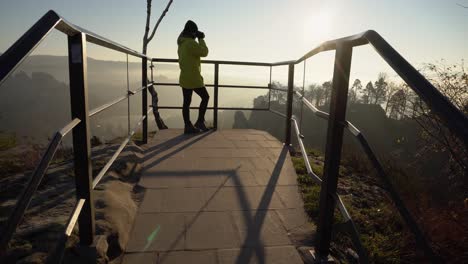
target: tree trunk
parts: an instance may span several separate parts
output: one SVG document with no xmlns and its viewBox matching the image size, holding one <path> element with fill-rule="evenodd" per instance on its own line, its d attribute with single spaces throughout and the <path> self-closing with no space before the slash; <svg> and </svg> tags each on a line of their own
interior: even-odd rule
<svg viewBox="0 0 468 264">
<path fill-rule="evenodd" d="M 145 28 L 145 32 L 143 38 L 142 54 L 147 54 L 147 48 L 149 43 L 153 38 L 158 27 L 163 18 L 167 13 L 169 8 L 172 3 L 172 0 L 169 1 L 168 4 L 156 23 L 150 36 L 149 35 L 150 28 L 151 12 L 152 0 L 147 0 L 147 15 Z M 157 93 L 154 88 L 152 84 L 149 89 L 152 99 L 152 104 L 154 117 L 157 125 L 160 130 L 169 128 L 165 124 L 159 113 L 158 108 L 158 97 Z"/>
</svg>

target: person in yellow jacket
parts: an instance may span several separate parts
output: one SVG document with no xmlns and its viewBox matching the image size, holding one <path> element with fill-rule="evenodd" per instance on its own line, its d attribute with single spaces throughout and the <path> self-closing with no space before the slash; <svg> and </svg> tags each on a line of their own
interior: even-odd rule
<svg viewBox="0 0 468 264">
<path fill-rule="evenodd" d="M 204 118 L 209 100 L 209 95 L 204 84 L 204 80 L 201 74 L 200 58 L 208 56 L 208 49 L 204 40 L 205 34 L 199 31 L 197 25 L 192 20 L 187 21 L 183 30 L 177 40 L 178 48 L 178 53 L 180 72 L 179 83 L 182 88 L 183 94 L 183 108 L 182 112 L 185 126 L 184 133 L 188 134 L 193 133 L 197 133 L 201 131 L 207 131 Z M 195 124 L 193 126 L 190 120 L 190 105 L 193 92 L 197 93 L 201 99 L 198 118 Z M 194 39 L 198 38 L 198 42 Z"/>
</svg>

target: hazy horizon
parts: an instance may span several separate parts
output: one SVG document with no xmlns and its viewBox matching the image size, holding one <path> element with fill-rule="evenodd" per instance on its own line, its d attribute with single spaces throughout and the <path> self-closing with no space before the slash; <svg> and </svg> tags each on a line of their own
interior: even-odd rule
<svg viewBox="0 0 468 264">
<path fill-rule="evenodd" d="M 468 57 L 465 41 L 468 36 L 468 10 L 457 5 L 460 1 L 422 1 L 373 1 L 369 0 L 347 1 L 340 0 L 323 2 L 302 0 L 292 2 L 284 0 L 264 1 L 200 1 L 176 0 L 162 22 L 153 41 L 148 48 L 148 54 L 154 57 L 177 58 L 177 51 L 176 39 L 187 19 L 192 19 L 198 23 L 200 29 L 206 32 L 206 40 L 210 50 L 209 59 L 272 62 L 296 59 L 324 41 L 359 33 L 372 28 L 380 33 L 389 43 L 417 68 L 423 67 L 424 63 L 432 63 L 444 59 L 450 64 L 459 63 Z M 4 51 L 50 8 L 54 10 L 71 22 L 132 49 L 141 51 L 141 46 L 146 13 L 146 0 L 140 3 L 121 1 L 106 2 L 49 0 L 40 2 L 25 0 L 0 3 L 0 24 L 9 26 L 0 27 L 0 52 Z M 369 79 L 381 72 L 388 72 L 392 77 L 394 73 L 370 46 L 354 48 L 351 78 Z M 314 73 L 312 82 L 319 83 L 330 79 L 329 67 L 333 62 L 333 51 L 317 56 L 308 61 L 308 69 Z M 64 34 L 54 31 L 38 48 L 33 54 L 56 55 L 66 55 L 66 38 Z M 89 44 L 89 56 L 98 60 L 124 61 L 126 55 Z M 152 25 L 156 21 L 168 1 L 154 1 L 152 11 Z"/>
<path fill-rule="evenodd" d="M 206 41 L 210 50 L 208 59 L 271 62 L 297 59 L 322 42 L 372 29 L 378 32 L 416 68 L 422 68 L 425 63 L 434 63 L 444 58 L 447 64 L 461 63 L 468 55 L 468 51 L 464 44 L 468 36 L 468 30 L 464 26 L 468 20 L 468 11 L 457 5 L 455 1 L 414 1 L 410 3 L 401 0 L 376 3 L 370 0 L 348 1 L 296 1 L 292 4 L 286 0 L 220 2 L 175 0 L 149 47 L 148 54 L 154 57 L 177 58 L 177 45 L 175 40 L 187 19 L 193 19 L 206 34 Z M 0 52 L 4 52 L 34 23 L 49 9 L 53 9 L 72 23 L 140 52 L 146 12 L 146 1 L 137 4 L 124 1 L 100 2 L 82 1 L 78 2 L 51 0 L 39 2 L 26 0 L 0 4 L 0 24 L 9 26 L 0 26 Z M 90 107 L 107 102 L 125 93 L 127 82 L 126 65 L 127 55 L 88 43 L 87 48 L 90 91 L 94 96 L 90 96 Z M 67 48 L 67 36 L 54 29 L 16 71 L 27 68 L 27 73 L 44 72 L 54 77 L 57 81 L 67 85 L 68 81 Z M 350 85 L 357 77 L 364 84 L 375 81 L 380 72 L 387 73 L 390 81 L 398 83 L 403 82 L 370 46 L 360 46 L 353 49 Z M 303 78 L 304 62 L 295 66 L 295 85 L 299 87 L 331 81 L 333 73 L 334 51 L 329 51 L 317 55 L 306 61 L 305 81 Z M 220 84 L 237 85 L 259 85 L 266 86 L 269 82 L 269 67 L 262 67 L 220 65 Z M 243 90 L 222 88 L 220 92 L 220 106 L 249 107 L 257 96 L 265 94 L 266 90 Z M 157 81 L 178 83 L 178 64 L 157 63 L 155 70 L 155 77 Z M 183 104 L 179 87 L 160 87 L 156 88 L 160 95 L 160 105 L 173 106 Z M 141 83 L 140 59 L 128 55 L 130 89 L 138 89 Z M 271 80 L 287 85 L 287 66 L 273 67 Z M 213 84 L 213 65 L 201 65 L 206 84 Z M 167 1 L 154 1 L 153 6 L 152 25 L 159 16 Z M 44 65 L 39 56 L 55 56 L 60 62 L 55 65 Z M 180 111 L 165 111 L 165 117 L 180 115 Z M 37 60 L 26 66 L 28 60 Z M 198 102 L 195 96 L 193 105 Z M 427 28 L 432 30 L 428 35 Z"/>
</svg>

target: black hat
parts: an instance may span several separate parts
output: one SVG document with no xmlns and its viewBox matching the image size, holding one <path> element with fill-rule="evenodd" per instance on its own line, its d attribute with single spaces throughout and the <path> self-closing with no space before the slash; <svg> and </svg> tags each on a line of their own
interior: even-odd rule
<svg viewBox="0 0 468 264">
<path fill-rule="evenodd" d="M 197 27 L 196 23 L 190 20 L 189 19 L 186 23 L 183 31 L 187 33 L 196 33 L 198 31 L 198 27 Z"/>
</svg>

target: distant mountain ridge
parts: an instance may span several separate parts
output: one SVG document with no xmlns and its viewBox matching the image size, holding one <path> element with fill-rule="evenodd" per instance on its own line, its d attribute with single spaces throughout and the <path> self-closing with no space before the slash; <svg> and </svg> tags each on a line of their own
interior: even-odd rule
<svg viewBox="0 0 468 264">
<path fill-rule="evenodd" d="M 0 88 L 0 131 L 15 133 L 20 139 L 26 137 L 28 141 L 45 143 L 52 134 L 69 121 L 71 116 L 70 111 L 68 56 L 36 55 L 30 55 L 20 65 L 6 80 Z M 127 63 L 123 61 L 107 61 L 88 58 L 89 110 L 127 94 Z M 129 107 L 126 100 L 91 118 L 91 129 L 94 134 L 106 138 L 121 136 L 127 132 L 127 108 L 130 107 L 132 128 L 136 123 L 134 116 L 141 115 L 141 96 L 137 96 L 131 98 Z M 136 62 L 128 62 L 129 89 L 134 90 L 141 87 L 141 64 Z M 159 81 L 168 81 L 168 78 L 160 74 L 161 70 L 173 71 L 175 65 L 160 65 L 156 75 Z M 165 96 L 165 101 L 173 100 L 166 104 L 175 104 L 180 102 L 173 96 Z M 162 91 L 161 95 L 165 94 L 172 91 Z"/>
</svg>

